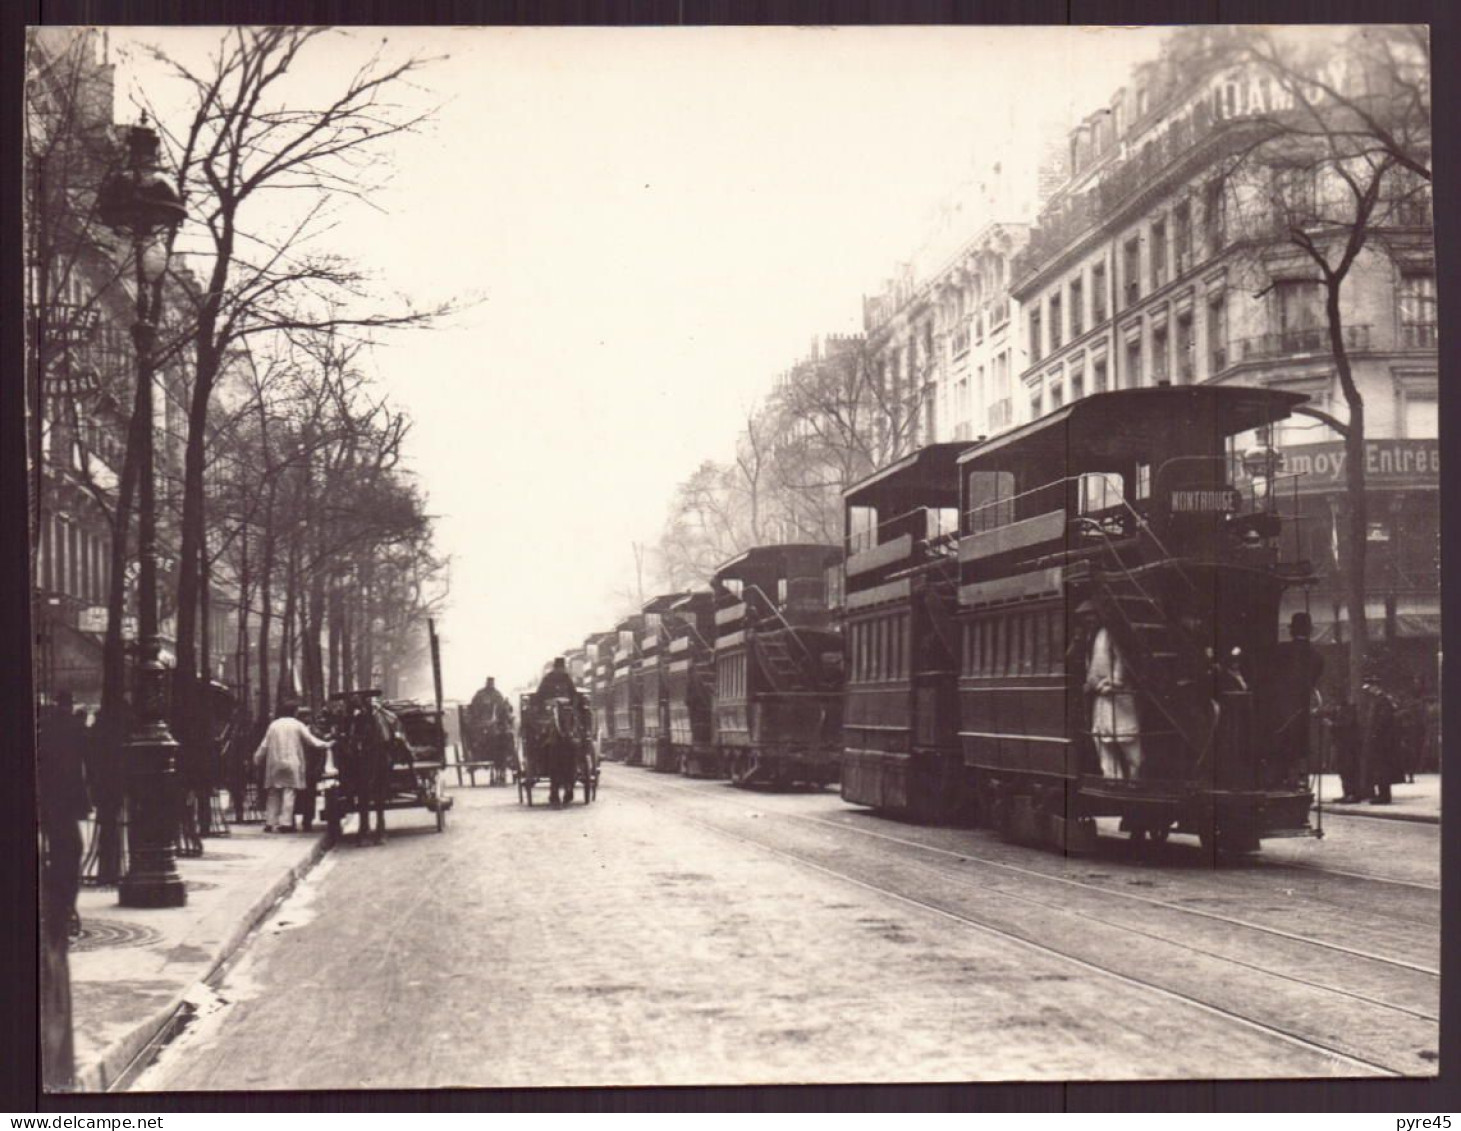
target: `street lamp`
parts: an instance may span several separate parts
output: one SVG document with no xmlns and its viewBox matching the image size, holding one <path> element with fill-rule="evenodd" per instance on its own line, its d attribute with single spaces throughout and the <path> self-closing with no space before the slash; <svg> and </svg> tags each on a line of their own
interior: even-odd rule
<svg viewBox="0 0 1461 1131">
<path fill-rule="evenodd" d="M 105 225 L 131 239 L 135 266 L 136 320 L 132 328 L 138 381 L 135 410 L 141 417 L 138 492 L 138 543 L 139 651 L 134 684 L 133 723 L 124 750 L 128 813 L 129 868 L 119 884 L 119 904 L 130 907 L 174 907 L 186 904 L 186 887 L 176 870 L 172 846 L 177 813 L 176 782 L 177 745 L 167 726 L 167 673 L 162 663 L 158 629 L 156 515 L 153 408 L 154 358 L 161 279 L 167 267 L 171 238 L 186 215 L 180 198 L 158 167 L 159 139 L 144 122 L 127 130 L 127 166 L 104 182 L 98 196 L 98 212 Z"/>
</svg>

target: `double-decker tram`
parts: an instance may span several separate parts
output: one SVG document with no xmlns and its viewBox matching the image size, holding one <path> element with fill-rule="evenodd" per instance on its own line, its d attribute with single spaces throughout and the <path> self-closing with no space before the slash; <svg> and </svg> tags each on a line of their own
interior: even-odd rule
<svg viewBox="0 0 1461 1131">
<path fill-rule="evenodd" d="M 641 764 L 643 727 L 643 710 L 641 684 L 640 636 L 643 630 L 643 614 L 635 614 L 621 621 L 616 627 L 617 644 L 613 654 L 609 698 L 609 747 L 604 756 L 632 765 Z"/>
<path fill-rule="evenodd" d="M 1312 580 L 1307 562 L 1280 560 L 1282 526 L 1270 480 L 1249 479 L 1240 452 L 1244 437 L 1263 436 L 1305 399 L 1301 395 L 1256 388 L 1201 386 L 1131 390 L 1092 395 L 959 455 L 958 616 L 962 628 L 958 686 L 958 730 L 965 790 L 985 820 L 1013 838 L 1077 847 L 1091 843 L 1097 817 L 1116 817 L 1134 837 L 1194 833 L 1215 850 L 1250 851 L 1265 837 L 1307 835 L 1312 796 L 1301 751 L 1278 733 L 1308 702 L 1277 702 L 1296 681 L 1275 677 L 1286 655 L 1278 640 L 1279 604 L 1285 588 Z"/>
<path fill-rule="evenodd" d="M 671 747 L 669 664 L 668 649 L 675 617 L 672 608 L 685 594 L 677 593 L 657 597 L 643 606 L 643 633 L 640 639 L 640 686 L 642 729 L 640 744 L 640 764 L 661 772 L 678 772 L 678 763 L 673 757 Z"/>
<path fill-rule="evenodd" d="M 961 650 L 957 615 L 959 482 L 956 461 L 969 443 L 940 443 L 925 447 L 864 480 L 843 494 L 847 537 L 843 628 L 847 669 L 843 721 L 842 797 L 849 801 L 920 820 L 948 820 L 962 800 L 963 767 L 959 739 L 957 688 Z"/>
<path fill-rule="evenodd" d="M 721 757 L 733 782 L 738 785 L 828 784 L 838 779 L 841 741 L 842 640 L 834 624 L 827 588 L 828 571 L 841 559 L 839 548 L 812 544 L 785 544 L 751 548 L 720 567 L 714 575 L 716 688 L 714 721 Z"/>
</svg>

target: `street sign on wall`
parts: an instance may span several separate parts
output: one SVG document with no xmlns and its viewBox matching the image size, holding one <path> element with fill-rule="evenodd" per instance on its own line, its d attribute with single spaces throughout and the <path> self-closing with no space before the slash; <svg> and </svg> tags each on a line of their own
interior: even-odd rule
<svg viewBox="0 0 1461 1131">
<path fill-rule="evenodd" d="M 1440 440 L 1366 440 L 1366 485 L 1385 488 L 1438 486 L 1440 471 Z M 1299 492 L 1314 492 L 1345 488 L 1347 455 L 1343 441 L 1285 447 L 1283 474 L 1296 476 Z"/>
</svg>

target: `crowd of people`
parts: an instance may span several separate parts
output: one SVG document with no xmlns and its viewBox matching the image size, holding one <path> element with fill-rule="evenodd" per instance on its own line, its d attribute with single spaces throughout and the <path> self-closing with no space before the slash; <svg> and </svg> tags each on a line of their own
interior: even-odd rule
<svg viewBox="0 0 1461 1131">
<path fill-rule="evenodd" d="M 1393 785 L 1414 782 L 1424 763 L 1434 726 L 1435 701 L 1427 699 L 1417 680 L 1399 691 L 1386 686 L 1380 666 L 1376 662 L 1366 667 L 1358 702 L 1352 702 L 1344 689 L 1339 690 L 1337 702 L 1320 713 L 1328 738 L 1329 766 L 1340 775 L 1342 791 L 1338 804 L 1391 804 Z"/>
</svg>

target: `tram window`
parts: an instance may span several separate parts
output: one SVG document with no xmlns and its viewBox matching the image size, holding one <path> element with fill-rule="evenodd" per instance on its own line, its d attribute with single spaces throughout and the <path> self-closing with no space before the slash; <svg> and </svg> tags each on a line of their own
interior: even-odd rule
<svg viewBox="0 0 1461 1131">
<path fill-rule="evenodd" d="M 1035 672 L 1043 674 L 1049 670 L 1049 635 L 1048 616 L 1043 613 L 1032 614 L 1032 620 L 1034 635 L 1034 646 L 1032 652 L 1032 665 Z"/>
<path fill-rule="evenodd" d="M 1082 514 L 1098 513 L 1120 504 L 1124 497 L 1124 479 L 1120 474 L 1112 472 L 1083 473 L 1080 477 L 1080 509 Z"/>
<path fill-rule="evenodd" d="M 1137 464 L 1136 473 L 1136 490 L 1135 495 L 1138 500 L 1149 499 L 1151 494 L 1151 464 L 1143 462 Z"/>
<path fill-rule="evenodd" d="M 1013 520 L 1014 475 L 1007 471 L 971 471 L 968 477 L 968 506 L 971 531 L 976 533 L 1007 524 Z"/>
<path fill-rule="evenodd" d="M 778 606 L 783 606 L 786 604 L 788 592 L 788 580 L 784 577 L 777 580 L 777 602 Z"/>
<path fill-rule="evenodd" d="M 1063 671 L 1063 663 L 1066 646 L 1064 609 L 1057 608 L 1047 613 L 1050 642 L 1050 651 L 1049 655 L 1050 671 L 1057 673 Z"/>
<path fill-rule="evenodd" d="M 999 642 L 998 637 L 998 619 L 992 618 L 985 623 L 983 660 L 981 665 L 983 674 L 987 676 L 996 674 L 995 666 L 996 662 L 996 650 Z"/>
</svg>

